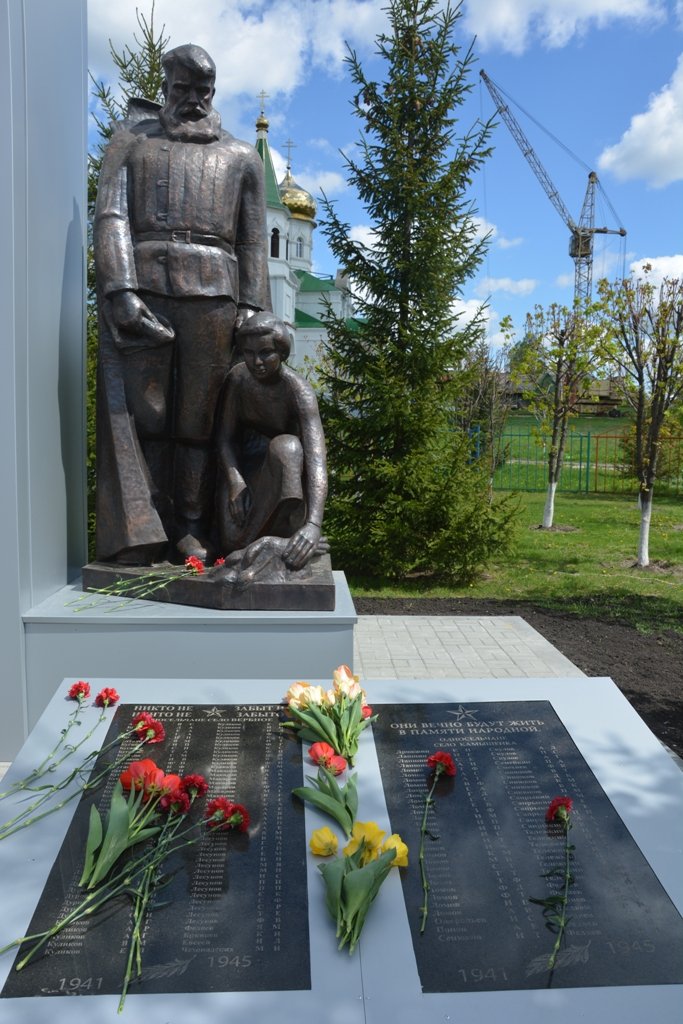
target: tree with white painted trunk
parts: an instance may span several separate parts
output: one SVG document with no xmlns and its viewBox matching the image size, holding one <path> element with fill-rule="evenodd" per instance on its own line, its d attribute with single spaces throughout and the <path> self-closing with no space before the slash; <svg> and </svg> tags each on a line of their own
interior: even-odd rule
<svg viewBox="0 0 683 1024">
<path fill-rule="evenodd" d="M 640 527 L 637 558 L 637 566 L 645 569 L 649 564 L 649 538 L 654 486 L 657 478 L 662 432 L 669 411 L 683 396 L 683 279 L 668 278 L 657 284 L 649 278 L 650 268 L 645 266 L 645 278 L 630 278 L 614 284 L 604 281 L 599 282 L 600 314 L 604 332 L 604 354 L 614 368 L 625 399 L 633 411 L 634 419 L 633 454 L 634 468 L 639 484 Z"/>
<path fill-rule="evenodd" d="M 547 491 L 542 524 L 543 528 L 551 528 L 554 520 L 555 496 L 561 472 L 570 420 L 577 414 L 578 406 L 597 367 L 598 360 L 597 341 L 599 331 L 584 310 L 568 308 L 552 303 L 547 309 L 536 305 L 534 312 L 527 315 L 523 343 L 513 346 L 517 355 L 512 376 L 516 386 L 521 388 L 524 398 L 537 422 L 537 432 L 544 444 L 547 460 Z"/>
</svg>

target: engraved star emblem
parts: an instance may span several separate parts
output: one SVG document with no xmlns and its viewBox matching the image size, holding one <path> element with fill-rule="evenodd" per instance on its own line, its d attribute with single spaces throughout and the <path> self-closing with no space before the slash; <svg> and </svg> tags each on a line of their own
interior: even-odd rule
<svg viewBox="0 0 683 1024">
<path fill-rule="evenodd" d="M 223 710 L 214 705 L 211 709 L 203 709 L 205 715 L 209 718 L 221 718 L 224 713 Z"/>
<path fill-rule="evenodd" d="M 456 710 L 447 712 L 448 714 L 453 715 L 457 721 L 462 721 L 466 719 L 475 720 L 475 715 L 478 713 L 476 709 L 473 710 L 464 708 L 461 703 Z"/>
</svg>

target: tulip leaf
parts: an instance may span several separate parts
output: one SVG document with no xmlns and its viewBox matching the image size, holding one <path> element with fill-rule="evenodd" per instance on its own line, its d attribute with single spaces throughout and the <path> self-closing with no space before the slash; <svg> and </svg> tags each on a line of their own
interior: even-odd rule
<svg viewBox="0 0 683 1024">
<path fill-rule="evenodd" d="M 339 923 L 342 885 L 344 876 L 347 869 L 346 858 L 338 857 L 331 861 L 318 866 L 324 880 L 326 891 L 326 904 L 332 917 Z"/>
<path fill-rule="evenodd" d="M 350 775 L 344 788 L 344 802 L 348 813 L 352 821 L 355 822 L 357 815 L 358 807 L 357 778 L 355 773 Z"/>
<path fill-rule="evenodd" d="M 95 855 L 102 841 L 103 829 L 101 817 L 96 806 L 92 805 L 90 810 L 89 829 L 86 844 L 84 865 L 82 875 L 79 881 L 79 886 L 85 885 L 89 878 L 93 870 Z"/>
<path fill-rule="evenodd" d="M 352 823 L 344 806 L 331 798 L 326 794 L 314 789 L 307 787 L 297 787 L 291 793 L 304 801 L 308 801 L 319 809 L 330 815 L 340 826 L 344 831 L 347 838 L 351 835 Z"/>
<path fill-rule="evenodd" d="M 101 846 L 100 851 L 89 882 L 88 889 L 92 889 L 98 882 L 102 880 L 123 852 L 129 847 L 129 829 L 131 821 L 130 812 L 130 801 L 124 798 L 121 783 L 117 782 L 112 793 L 105 834 Z"/>
</svg>

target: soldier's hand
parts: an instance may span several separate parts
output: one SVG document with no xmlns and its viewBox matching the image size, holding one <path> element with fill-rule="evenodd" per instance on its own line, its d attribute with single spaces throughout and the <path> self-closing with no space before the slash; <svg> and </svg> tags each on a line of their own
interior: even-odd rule
<svg viewBox="0 0 683 1024">
<path fill-rule="evenodd" d="M 134 291 L 126 290 L 114 294 L 110 298 L 112 317 L 115 325 L 120 329 L 135 337 L 135 342 L 139 344 L 141 337 L 153 345 L 168 344 L 175 336 L 172 326 L 162 323 L 150 310 Z M 126 340 L 121 339 L 124 345 Z"/>
</svg>

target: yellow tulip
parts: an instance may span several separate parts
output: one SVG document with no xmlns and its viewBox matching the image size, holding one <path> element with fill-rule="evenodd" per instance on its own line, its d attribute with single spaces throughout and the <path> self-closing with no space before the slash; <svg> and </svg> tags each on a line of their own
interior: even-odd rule
<svg viewBox="0 0 683 1024">
<path fill-rule="evenodd" d="M 361 867 L 379 856 L 381 845 L 386 833 L 374 822 L 357 822 L 353 825 L 351 841 L 343 849 L 343 853 L 348 856 L 356 852 L 364 840 L 364 848 L 361 858 Z"/>
<path fill-rule="evenodd" d="M 325 857 L 333 856 L 337 853 L 338 847 L 338 840 L 336 836 L 329 827 L 325 826 L 313 832 L 310 839 L 309 845 L 311 852 L 314 856 Z"/>
<path fill-rule="evenodd" d="M 385 842 L 382 848 L 382 853 L 392 848 L 396 851 L 392 867 L 408 867 L 408 848 L 401 838 L 399 834 L 392 834 Z"/>
</svg>

